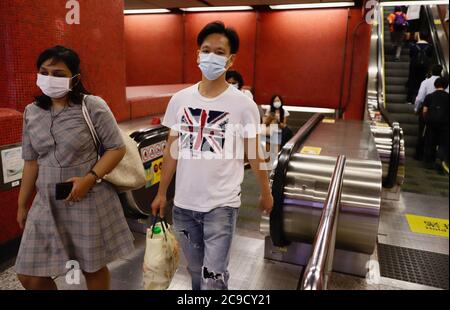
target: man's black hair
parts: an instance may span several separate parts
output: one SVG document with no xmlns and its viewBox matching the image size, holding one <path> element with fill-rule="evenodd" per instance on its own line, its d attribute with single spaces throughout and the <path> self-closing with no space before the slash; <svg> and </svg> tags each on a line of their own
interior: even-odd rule
<svg viewBox="0 0 450 310">
<path fill-rule="evenodd" d="M 238 71 L 232 70 L 230 70 L 226 72 L 226 79 L 227 81 L 231 78 L 238 82 L 238 87 L 240 91 L 244 85 L 244 81 L 242 76 Z"/>
<path fill-rule="evenodd" d="M 442 75 L 443 67 L 440 65 L 436 64 L 435 66 L 434 64 L 431 70 L 432 75 L 435 76 L 440 76 Z"/>
<path fill-rule="evenodd" d="M 425 41 L 429 41 L 429 32 L 424 30 L 423 30 L 419 32 L 420 39 Z"/>
<path fill-rule="evenodd" d="M 204 40 L 210 35 L 215 33 L 224 35 L 228 39 L 230 47 L 231 54 L 236 54 L 238 51 L 240 42 L 239 37 L 236 31 L 232 28 L 225 27 L 224 23 L 221 21 L 216 21 L 208 24 L 201 30 L 197 38 L 197 43 L 199 47 L 203 44 Z"/>
<path fill-rule="evenodd" d="M 440 77 L 441 78 L 436 79 L 435 84 L 434 83 L 435 88 L 439 88 L 446 89 L 448 86 L 448 80 L 444 78 Z"/>
</svg>

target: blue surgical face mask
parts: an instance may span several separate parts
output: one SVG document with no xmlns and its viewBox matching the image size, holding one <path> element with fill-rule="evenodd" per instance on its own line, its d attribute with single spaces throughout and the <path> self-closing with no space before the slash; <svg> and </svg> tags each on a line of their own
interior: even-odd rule
<svg viewBox="0 0 450 310">
<path fill-rule="evenodd" d="M 213 53 L 200 53 L 200 62 L 199 67 L 206 78 L 207 79 L 212 81 L 217 79 L 227 71 L 225 67 L 228 61 L 228 57 L 218 55 Z"/>
</svg>

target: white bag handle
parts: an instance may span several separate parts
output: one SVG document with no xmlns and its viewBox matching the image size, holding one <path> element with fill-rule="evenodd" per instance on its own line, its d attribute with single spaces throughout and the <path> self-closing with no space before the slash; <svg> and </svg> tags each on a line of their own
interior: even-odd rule
<svg viewBox="0 0 450 310">
<path fill-rule="evenodd" d="M 84 95 L 82 103 L 82 112 L 85 120 L 88 126 L 92 136 L 96 145 L 97 150 L 98 150 L 101 144 L 100 140 L 97 134 L 89 113 L 87 106 L 85 101 L 87 97 L 87 95 Z"/>
</svg>

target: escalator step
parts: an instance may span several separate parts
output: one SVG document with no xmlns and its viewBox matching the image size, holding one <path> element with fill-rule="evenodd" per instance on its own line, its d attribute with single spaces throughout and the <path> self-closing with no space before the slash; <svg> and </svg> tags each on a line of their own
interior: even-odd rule
<svg viewBox="0 0 450 310">
<path fill-rule="evenodd" d="M 386 85 L 400 85 L 404 87 L 405 87 L 406 83 L 408 79 L 408 77 L 399 77 L 387 76 L 386 79 Z"/>
<path fill-rule="evenodd" d="M 416 152 L 415 148 L 411 147 L 407 147 L 406 149 L 405 147 L 405 153 L 406 157 L 412 157 L 414 156 Z"/>
<path fill-rule="evenodd" d="M 400 104 L 405 104 L 407 100 L 407 95 L 405 94 L 387 94 L 386 97 L 386 102 L 389 104 L 397 103 Z"/>
<path fill-rule="evenodd" d="M 388 112 L 393 113 L 399 113 L 414 114 L 414 106 L 409 104 L 401 103 L 390 103 L 387 107 Z"/>
<path fill-rule="evenodd" d="M 410 63 L 406 61 L 401 61 L 397 62 L 391 61 L 387 61 L 385 64 L 385 68 L 388 69 L 398 69 L 409 70 Z"/>
<path fill-rule="evenodd" d="M 418 124 L 408 124 L 404 123 L 401 127 L 403 131 L 403 134 L 409 136 L 417 136 L 418 134 Z"/>
<path fill-rule="evenodd" d="M 402 127 L 402 124 L 418 124 L 418 120 L 416 116 L 414 114 L 404 113 L 390 113 L 390 117 L 391 117 L 393 121 L 396 121 L 400 123 L 400 127 Z"/>
<path fill-rule="evenodd" d="M 387 85 L 386 88 L 386 93 L 389 94 L 401 94 L 403 95 L 407 93 L 407 91 L 404 85 L 397 85 L 393 84 L 395 85 Z"/>
<path fill-rule="evenodd" d="M 409 70 L 399 69 L 392 69 L 386 68 L 386 76 L 389 77 L 408 77 L 409 73 Z"/>
<path fill-rule="evenodd" d="M 405 147 L 410 148 L 414 148 L 416 147 L 418 138 L 417 135 L 405 135 L 404 138 L 405 143 Z"/>
<path fill-rule="evenodd" d="M 387 54 L 385 54 L 385 61 L 390 62 L 395 60 L 395 56 L 392 54 L 393 55 Z M 400 60 L 400 62 L 408 62 L 409 64 L 410 59 L 409 55 L 401 55 Z"/>
<path fill-rule="evenodd" d="M 385 43 L 384 52 L 385 50 L 385 55 L 395 55 L 396 51 L 396 48 L 390 43 L 386 44 Z M 402 47 L 401 55 L 405 55 L 409 56 L 409 48 L 405 47 Z"/>
</svg>

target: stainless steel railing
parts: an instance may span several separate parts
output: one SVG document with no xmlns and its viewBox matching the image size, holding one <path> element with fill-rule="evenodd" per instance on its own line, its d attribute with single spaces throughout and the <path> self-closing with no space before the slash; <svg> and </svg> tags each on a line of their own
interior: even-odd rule
<svg viewBox="0 0 450 310">
<path fill-rule="evenodd" d="M 346 156 L 340 155 L 337 160 L 336 165 L 330 183 L 327 196 L 324 205 L 317 232 L 313 244 L 311 257 L 308 264 L 305 268 L 299 289 L 303 290 L 326 290 L 329 276 L 332 270 L 335 247 L 336 234 L 338 223 L 338 217 L 342 188 L 344 171 L 346 160 Z"/>
</svg>

